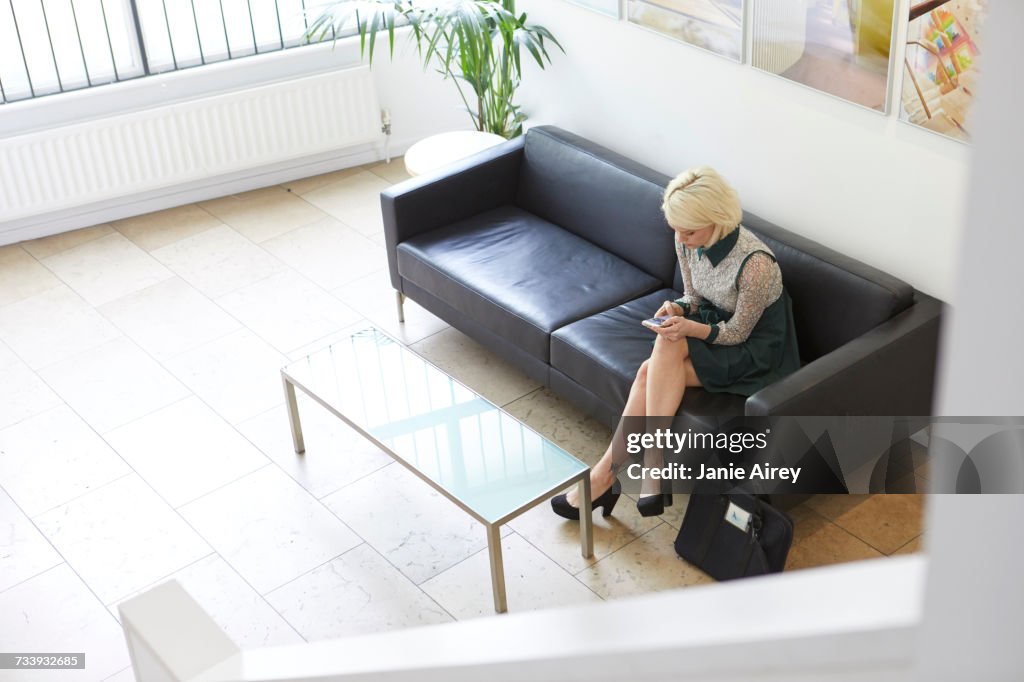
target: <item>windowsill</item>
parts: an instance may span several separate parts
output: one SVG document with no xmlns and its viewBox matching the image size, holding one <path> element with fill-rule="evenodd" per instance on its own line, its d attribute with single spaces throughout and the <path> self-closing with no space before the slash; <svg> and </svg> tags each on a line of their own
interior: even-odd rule
<svg viewBox="0 0 1024 682">
<path fill-rule="evenodd" d="M 0 138 L 15 136 L 164 105 L 354 66 L 361 62 L 358 37 L 340 38 L 336 43 L 326 43 L 288 49 L 105 85 L 6 104 L 0 107 Z"/>
</svg>

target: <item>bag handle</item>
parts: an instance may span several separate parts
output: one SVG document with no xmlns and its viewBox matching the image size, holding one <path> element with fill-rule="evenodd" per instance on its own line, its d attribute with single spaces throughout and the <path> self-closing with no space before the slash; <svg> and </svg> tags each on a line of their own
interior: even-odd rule
<svg viewBox="0 0 1024 682">
<path fill-rule="evenodd" d="M 750 563 L 755 554 L 761 559 L 762 568 L 766 567 L 766 558 L 763 547 L 760 542 L 760 533 L 763 527 L 763 507 L 761 501 L 757 496 L 753 496 L 754 504 L 754 508 L 750 513 L 750 519 L 747 533 L 748 537 L 748 541 L 746 551 L 746 555 L 742 563 L 744 576 L 750 575 Z"/>
</svg>

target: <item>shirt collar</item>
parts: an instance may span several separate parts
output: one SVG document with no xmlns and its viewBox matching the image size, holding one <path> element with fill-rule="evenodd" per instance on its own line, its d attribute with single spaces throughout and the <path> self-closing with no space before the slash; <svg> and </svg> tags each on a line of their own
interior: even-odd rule
<svg viewBox="0 0 1024 682">
<path fill-rule="evenodd" d="M 710 247 L 706 249 L 703 247 L 697 247 L 697 254 L 698 260 L 703 256 L 707 257 L 713 267 L 716 267 L 729 253 L 737 243 L 739 235 L 739 228 L 737 228 Z"/>
</svg>

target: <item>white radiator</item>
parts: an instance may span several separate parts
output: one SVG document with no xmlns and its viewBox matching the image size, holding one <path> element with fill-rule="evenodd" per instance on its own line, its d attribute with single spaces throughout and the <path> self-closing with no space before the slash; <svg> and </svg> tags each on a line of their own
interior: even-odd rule
<svg viewBox="0 0 1024 682">
<path fill-rule="evenodd" d="M 803 56 L 806 46 L 807 16 L 807 3 L 803 0 L 753 0 L 753 21 L 752 66 L 780 75 L 791 67 Z"/>
<path fill-rule="evenodd" d="M 363 66 L 211 97 L 0 140 L 0 222 L 85 205 L 372 142 L 381 138 L 380 111 L 374 84 L 367 67 Z"/>
</svg>

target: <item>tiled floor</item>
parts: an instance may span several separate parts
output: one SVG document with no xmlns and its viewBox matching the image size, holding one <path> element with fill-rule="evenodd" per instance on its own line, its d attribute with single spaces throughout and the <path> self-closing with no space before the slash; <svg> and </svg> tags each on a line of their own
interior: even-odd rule
<svg viewBox="0 0 1024 682">
<path fill-rule="evenodd" d="M 29 679 L 131 680 L 125 646 L 116 620 L 118 603 L 170 577 L 178 579 L 242 647 L 287 643 L 492 615 L 484 529 L 322 410 L 302 408 L 308 453 L 299 459 L 292 452 L 277 369 L 288 360 L 327 344 L 343 330 L 371 321 L 580 457 L 592 463 L 604 448 L 609 431 L 410 301 L 404 326 L 397 323 L 386 267 L 377 194 L 405 176 L 400 161 L 337 172 L 0 249 L 0 610 L 0 638 L 5 650 L 88 651 L 88 669 L 80 674 L 34 675 Z M 613 518 L 596 518 L 595 559 L 579 556 L 577 525 L 553 517 L 542 504 L 505 527 L 504 548 L 510 608 L 514 611 L 599 600 L 707 582 L 709 578 L 676 557 L 671 546 L 687 500 L 684 495 L 662 518 L 642 519 L 633 505 L 620 503 Z M 871 497 L 819 496 L 795 508 L 796 540 L 788 565 L 792 569 L 921 550 L 922 497 L 892 495 Z M 19 679 L 9 671 L 0 671 L 0 680 Z"/>
</svg>

